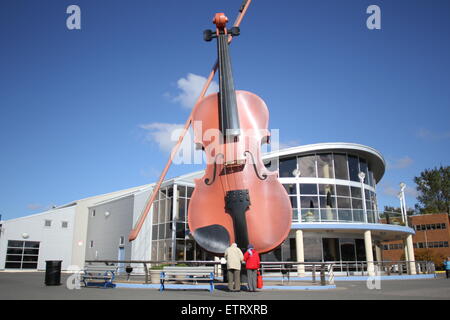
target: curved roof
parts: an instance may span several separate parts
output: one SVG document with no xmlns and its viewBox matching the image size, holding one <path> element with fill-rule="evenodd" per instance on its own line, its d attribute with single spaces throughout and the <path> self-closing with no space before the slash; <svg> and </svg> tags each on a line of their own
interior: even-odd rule
<svg viewBox="0 0 450 320">
<path fill-rule="evenodd" d="M 360 156 L 368 161 L 371 167 L 377 183 L 380 181 L 384 174 L 386 166 L 385 159 L 379 151 L 373 148 L 360 144 L 340 142 L 333 143 L 322 143 L 299 146 L 279 150 L 267 153 L 262 156 L 265 161 L 276 157 L 283 158 L 295 155 L 309 154 L 315 152 L 346 152 Z"/>
</svg>

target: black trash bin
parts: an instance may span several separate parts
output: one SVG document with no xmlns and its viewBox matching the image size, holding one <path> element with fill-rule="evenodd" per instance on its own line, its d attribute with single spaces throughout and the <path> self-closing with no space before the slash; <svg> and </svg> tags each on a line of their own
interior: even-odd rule
<svg viewBox="0 0 450 320">
<path fill-rule="evenodd" d="M 45 285 L 49 286 L 54 286 L 61 285 L 60 280 L 61 282 L 61 265 L 62 261 L 57 261 L 51 260 L 46 262 Z"/>
</svg>

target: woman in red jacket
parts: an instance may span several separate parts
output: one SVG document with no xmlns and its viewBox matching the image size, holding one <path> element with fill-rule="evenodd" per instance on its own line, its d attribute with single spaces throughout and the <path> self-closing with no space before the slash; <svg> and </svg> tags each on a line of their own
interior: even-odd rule
<svg viewBox="0 0 450 320">
<path fill-rule="evenodd" d="M 254 250 L 254 246 L 250 243 L 247 250 L 244 255 L 244 260 L 246 264 L 247 273 L 248 281 L 248 291 L 253 292 L 257 291 L 256 290 L 257 278 L 257 271 L 260 267 L 260 257 L 258 253 Z"/>
</svg>

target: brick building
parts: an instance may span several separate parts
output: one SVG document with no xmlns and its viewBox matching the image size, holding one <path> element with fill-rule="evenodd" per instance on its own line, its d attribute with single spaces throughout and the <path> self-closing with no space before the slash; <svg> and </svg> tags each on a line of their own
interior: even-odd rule
<svg viewBox="0 0 450 320">
<path fill-rule="evenodd" d="M 408 225 L 415 230 L 416 233 L 413 237 L 413 242 L 415 257 L 416 260 L 432 259 L 438 268 L 442 265 L 442 260 L 450 255 L 450 239 L 449 216 L 445 213 L 443 214 L 429 214 L 409 216 L 408 219 Z M 404 260 L 405 254 L 404 245 L 403 241 L 390 241 L 382 243 L 382 254 L 383 260 L 394 261 Z"/>
</svg>

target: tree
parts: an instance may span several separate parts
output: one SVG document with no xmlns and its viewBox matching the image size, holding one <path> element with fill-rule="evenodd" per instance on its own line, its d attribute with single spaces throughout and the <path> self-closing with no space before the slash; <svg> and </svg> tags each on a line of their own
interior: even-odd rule
<svg viewBox="0 0 450 320">
<path fill-rule="evenodd" d="M 439 168 L 435 167 L 434 169 L 427 169 L 422 172 L 419 177 L 414 177 L 414 181 L 417 186 L 417 191 L 419 191 L 419 195 L 417 199 L 420 204 L 416 204 L 416 209 L 425 214 L 430 213 L 445 213 L 450 214 L 450 166 L 443 167 L 442 164 Z"/>
</svg>

